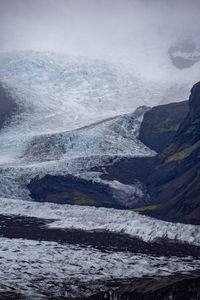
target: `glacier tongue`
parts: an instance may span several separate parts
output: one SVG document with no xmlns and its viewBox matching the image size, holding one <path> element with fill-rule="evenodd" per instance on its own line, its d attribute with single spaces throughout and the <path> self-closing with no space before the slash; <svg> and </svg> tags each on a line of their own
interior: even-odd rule
<svg viewBox="0 0 200 300">
<path fill-rule="evenodd" d="M 12 197 L 28 199 L 29 195 L 26 187 L 30 180 L 39 175 L 41 177 L 47 174 L 58 175 L 74 174 L 84 178 L 100 181 L 99 174 L 94 172 L 89 171 L 95 167 L 109 164 L 114 160 L 121 158 L 119 157 L 151 156 L 156 154 L 140 142 L 137 137 L 140 124 L 145 108 L 139 108 L 134 113 L 108 119 L 76 130 L 59 133 L 38 135 L 26 142 L 26 149 L 22 152 L 20 157 L 14 161 L 7 162 L 1 164 L 1 171 L 0 182 L 2 187 L 0 191 L 0 196 L 5 197 Z M 126 187 L 127 191 L 126 196 L 136 194 L 141 197 L 143 197 L 142 191 L 137 184 L 134 188 Z M 116 190 L 119 197 L 119 184 Z M 104 185 L 109 183 L 100 180 Z"/>
<path fill-rule="evenodd" d="M 26 186 L 37 174 L 41 177 L 47 174 L 58 175 L 72 174 L 84 177 L 91 176 L 95 179 L 93 174 L 87 172 L 93 167 L 106 164 L 117 157 L 151 156 L 155 153 L 143 145 L 137 138 L 139 128 L 145 108 L 138 109 L 135 113 L 132 113 L 140 103 L 145 103 L 149 88 L 144 88 L 141 79 L 133 77 L 114 66 L 98 61 L 91 61 L 84 58 L 77 59 L 63 55 L 58 55 L 51 53 L 28 52 L 23 53 L 7 54 L 2 55 L 0 59 L 1 68 L 0 73 L 0 79 L 6 87 L 8 87 L 20 106 L 20 113 L 13 118 L 10 124 L 2 129 L 0 137 L 0 161 L 1 171 L 0 182 L 2 187 L 0 191 L 0 196 L 28 199 L 29 197 Z"/>
</svg>

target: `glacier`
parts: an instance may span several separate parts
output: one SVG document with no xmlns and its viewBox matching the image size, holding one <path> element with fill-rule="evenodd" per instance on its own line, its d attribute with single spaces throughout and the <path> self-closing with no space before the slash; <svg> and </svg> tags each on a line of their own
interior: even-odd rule
<svg viewBox="0 0 200 300">
<path fill-rule="evenodd" d="M 147 147 L 137 139 L 138 133 L 144 112 L 150 107 L 162 103 L 184 100 L 188 98 L 190 88 L 199 77 L 199 62 L 188 70 L 176 70 L 167 58 L 163 67 L 165 76 L 152 80 L 135 70 L 133 66 L 122 66 L 103 61 L 49 52 L 21 51 L 0 54 L 0 82 L 16 101 L 19 111 L 5 124 L 0 133 L 0 210 L 2 215 L 32 217 L 48 220 L 47 227 L 63 230 L 72 229 L 88 231 L 108 231 L 120 234 L 127 234 L 147 242 L 154 242 L 160 239 L 167 239 L 173 242 L 200 246 L 200 226 L 178 224 L 156 220 L 133 211 L 102 208 L 74 206 L 49 203 L 36 203 L 31 200 L 27 184 L 36 177 L 43 178 L 46 174 L 57 175 L 71 174 L 81 178 L 93 180 L 113 187 L 116 193 L 122 193 L 127 199 L 131 193 L 142 197 L 143 192 L 141 184 L 126 185 L 115 180 L 111 181 L 101 179 L 99 172 L 92 169 L 108 165 L 124 157 L 141 157 L 154 156 L 156 153 Z M 47 295 L 53 296 L 82 297 L 106 289 L 109 282 L 111 287 L 116 280 L 128 279 L 150 275 L 167 275 L 179 272 L 191 272 L 200 267 L 199 260 L 192 257 L 160 257 L 128 252 L 100 251 L 91 247 L 84 247 L 52 242 L 1 238 L 0 259 L 0 291 L 11 291 L 13 287 L 28 298 L 44 299 Z"/>
<path fill-rule="evenodd" d="M 83 247 L 64 244 L 59 244 L 54 242 L 36 241 L 17 239 L 0 238 L 1 246 L 0 250 L 1 262 L 0 278 L 1 282 L 0 287 L 0 291 L 9 292 L 17 292 L 23 295 L 27 299 L 45 299 L 55 297 L 85 297 L 98 292 L 106 290 L 109 286 L 115 288 L 115 281 L 122 282 L 123 279 L 130 279 L 134 277 L 141 277 L 147 275 L 161 275 L 166 276 L 177 272 L 188 273 L 195 269 L 200 267 L 199 260 L 189 257 L 182 258 L 174 257 L 159 257 L 143 255 L 135 255 L 130 252 L 102 252 L 90 247 Z"/>
<path fill-rule="evenodd" d="M 117 157 L 151 156 L 156 154 L 138 141 L 137 136 L 142 116 L 144 112 L 136 110 L 139 106 L 151 106 L 162 103 L 182 100 L 188 97 L 191 84 L 198 76 L 198 63 L 187 71 L 191 76 L 186 76 L 185 70 L 177 70 L 171 65 L 169 57 L 163 66 L 165 75 L 158 80 L 150 80 L 132 66 L 130 67 L 84 57 L 74 57 L 69 55 L 50 52 L 28 51 L 5 52 L 0 54 L 0 81 L 16 101 L 19 107 L 19 112 L 2 128 L 0 136 L 0 164 L 1 172 L 0 181 L 1 185 L 0 196 L 5 197 L 29 199 L 29 194 L 25 187 L 35 175 L 41 177 L 47 174 L 71 174 L 94 179 L 99 175 L 89 172 L 92 167 L 107 164 Z M 172 77 L 171 72 L 178 77 Z"/>
<path fill-rule="evenodd" d="M 127 234 L 133 237 L 137 237 L 146 242 L 152 242 L 164 238 L 177 242 L 193 244 L 194 245 L 200 246 L 200 226 L 198 225 L 194 226 L 189 224 L 173 223 L 167 222 L 141 215 L 137 212 L 134 211 L 100 207 L 100 208 L 93 207 L 63 204 L 63 205 L 51 203 L 39 203 L 31 201 L 25 201 L 18 199 L 14 199 L 0 198 L 0 209 L 2 214 L 7 215 L 17 215 L 49 220 L 47 225 L 49 228 L 68 229 L 79 229 L 87 231 L 100 231 L 98 230 Z"/>
</svg>

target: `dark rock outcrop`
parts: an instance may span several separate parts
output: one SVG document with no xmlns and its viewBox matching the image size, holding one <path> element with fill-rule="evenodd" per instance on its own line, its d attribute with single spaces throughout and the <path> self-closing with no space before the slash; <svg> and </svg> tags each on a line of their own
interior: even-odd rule
<svg viewBox="0 0 200 300">
<path fill-rule="evenodd" d="M 5 123 L 9 122 L 9 121 L 13 115 L 17 112 L 18 108 L 18 107 L 16 103 L 13 98 L 9 95 L 8 91 L 0 84 L 0 131 L 1 129 Z"/>
<path fill-rule="evenodd" d="M 154 107 L 150 110 L 145 113 L 141 126 L 139 135 L 139 139 L 145 144 L 152 149 L 159 153 L 164 150 L 176 133 L 180 124 L 185 118 L 189 110 L 188 101 L 183 101 L 185 102 L 167 104 Z"/>
<path fill-rule="evenodd" d="M 158 157 L 158 162 L 153 168 L 152 175 L 148 177 L 147 182 L 148 190 L 154 202 L 165 203 L 158 208 L 151 214 L 153 215 L 166 220 L 183 222 L 196 224 L 200 224 L 200 174 L 200 95 L 200 83 L 196 83 L 192 89 L 189 101 L 189 112 L 185 119 L 181 124 L 176 134 L 170 143 Z"/>
<path fill-rule="evenodd" d="M 92 181 L 83 180 L 70 175 L 66 176 L 55 176 L 47 175 L 40 179 L 35 178 L 28 186 L 31 193 L 31 197 L 35 200 L 39 202 L 50 202 L 62 204 L 92 205 L 97 206 L 102 205 L 107 207 L 111 207 L 112 203 L 110 195 L 109 188 L 97 183 L 93 183 Z"/>
<path fill-rule="evenodd" d="M 70 175 L 66 176 L 59 176 L 47 175 L 40 179 L 36 178 L 29 183 L 28 188 L 31 193 L 30 195 L 33 200 L 40 202 L 50 202 L 62 204 L 89 205 L 89 206 L 106 207 L 118 208 L 122 209 L 129 208 L 134 208 L 141 204 L 144 205 L 148 203 L 149 197 L 145 194 L 141 196 L 140 193 L 137 193 L 137 189 L 133 189 L 133 192 L 123 194 L 123 192 L 107 184 L 91 181 L 93 180 L 87 180 L 76 177 Z M 125 195 L 127 199 L 124 199 Z"/>
</svg>

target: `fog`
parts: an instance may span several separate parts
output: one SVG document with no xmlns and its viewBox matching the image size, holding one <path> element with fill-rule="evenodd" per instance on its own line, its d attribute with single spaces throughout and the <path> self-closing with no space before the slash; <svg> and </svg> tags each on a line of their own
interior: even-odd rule
<svg viewBox="0 0 200 300">
<path fill-rule="evenodd" d="M 157 66 L 161 66 L 165 63 L 164 58 L 167 51 L 168 47 L 178 40 L 190 38 L 196 40 L 200 32 L 200 20 L 199 16 L 200 8 L 200 2 L 197 0 L 137 0 L 0 0 L 0 51 L 7 51 L 31 49 L 41 51 L 45 50 L 89 57 L 123 63 L 127 65 L 138 64 L 140 68 L 146 65 L 146 71 L 151 70 L 156 61 Z"/>
</svg>

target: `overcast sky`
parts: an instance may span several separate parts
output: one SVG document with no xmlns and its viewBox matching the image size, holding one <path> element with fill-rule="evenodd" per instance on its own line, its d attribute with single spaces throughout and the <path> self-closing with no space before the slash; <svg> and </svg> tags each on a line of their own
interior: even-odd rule
<svg viewBox="0 0 200 300">
<path fill-rule="evenodd" d="M 25 50 L 25 49 L 44 50 L 63 52 L 70 54 L 101 58 L 112 57 L 119 59 L 129 58 L 135 51 L 139 54 L 140 46 L 155 50 L 159 48 L 164 51 L 173 41 L 180 38 L 195 37 L 199 36 L 200 20 L 200 0 L 124 0 L 0 0 L 0 51 Z"/>
</svg>

